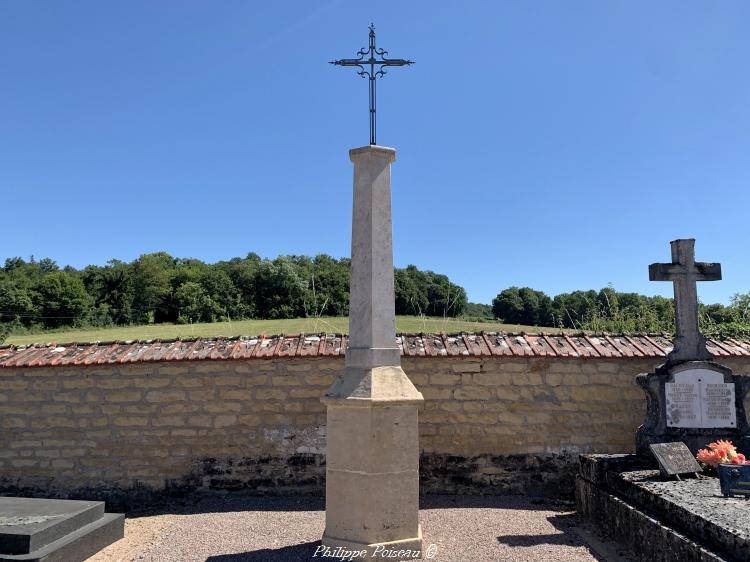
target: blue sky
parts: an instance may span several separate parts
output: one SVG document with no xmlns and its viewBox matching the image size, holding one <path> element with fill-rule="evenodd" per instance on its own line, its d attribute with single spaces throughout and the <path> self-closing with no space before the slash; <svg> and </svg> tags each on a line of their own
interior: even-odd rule
<svg viewBox="0 0 750 562">
<path fill-rule="evenodd" d="M 347 149 L 367 144 L 367 83 L 350 69 L 331 67 L 326 61 L 351 56 L 367 43 L 367 25 L 375 21 L 379 45 L 418 64 L 393 71 L 379 84 L 378 142 L 399 150 L 393 173 L 395 263 L 443 272 L 467 289 L 471 301 L 488 302 L 504 287 L 531 286 L 551 294 L 612 284 L 619 290 L 671 295 L 671 284 L 648 282 L 648 263 L 669 260 L 669 240 L 694 236 L 698 260 L 722 262 L 724 280 L 699 286 L 703 302 L 727 302 L 733 293 L 750 291 L 748 249 L 750 238 L 750 73 L 748 69 L 750 4 L 741 2 L 651 1 L 440 2 L 250 1 L 70 2 L 0 0 L 0 200 L 3 204 L 0 257 L 35 255 L 78 267 L 160 250 L 213 262 L 254 251 L 267 258 L 282 254 L 349 255 L 352 169 Z"/>
</svg>

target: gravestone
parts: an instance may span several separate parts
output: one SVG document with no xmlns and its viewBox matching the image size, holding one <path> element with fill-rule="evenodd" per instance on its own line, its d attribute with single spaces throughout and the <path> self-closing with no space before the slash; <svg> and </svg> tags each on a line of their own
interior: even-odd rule
<svg viewBox="0 0 750 562">
<path fill-rule="evenodd" d="M 104 502 L 10 497 L 0 497 L 0 562 L 22 561 L 27 562 L 82 562 L 100 550 L 124 536 L 124 515 L 104 512 Z"/>
<path fill-rule="evenodd" d="M 698 473 L 702 470 L 696 459 L 684 443 L 680 442 L 675 442 L 671 443 L 657 443 L 649 445 L 651 450 L 658 462 L 661 474 L 666 477 L 678 477 L 684 474 Z"/>
<path fill-rule="evenodd" d="M 718 263 L 694 262 L 694 239 L 671 241 L 672 263 L 652 264 L 649 268 L 650 280 L 674 282 L 676 332 L 673 350 L 668 354 L 666 363 L 651 373 L 638 375 L 637 382 L 647 394 L 647 419 L 636 432 L 636 445 L 638 456 L 650 456 L 650 444 L 680 441 L 686 444 L 693 454 L 710 442 L 719 439 L 730 439 L 744 453 L 750 448 L 750 436 L 744 406 L 744 399 L 750 387 L 748 377 L 733 374 L 731 370 L 713 361 L 705 340 L 698 327 L 698 304 L 696 281 L 721 280 L 721 269 Z"/>
</svg>

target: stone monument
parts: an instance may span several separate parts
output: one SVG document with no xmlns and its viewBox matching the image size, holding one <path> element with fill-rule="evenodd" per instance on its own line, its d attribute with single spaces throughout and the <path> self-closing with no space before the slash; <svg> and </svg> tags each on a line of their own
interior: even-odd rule
<svg viewBox="0 0 750 562">
<path fill-rule="evenodd" d="M 385 74 L 385 67 L 409 66 L 412 60 L 384 58 L 387 51 L 376 47 L 374 26 L 370 25 L 369 46 L 358 51 L 359 58 L 331 61 L 333 65 L 358 68 L 358 74 L 369 79 L 370 145 L 349 151 L 354 170 L 349 332 L 349 340 L 344 371 L 336 379 L 322 400 L 327 406 L 326 483 L 326 525 L 322 541 L 325 556 L 348 556 L 352 559 L 413 559 L 421 556 L 422 537 L 419 521 L 419 474 L 418 407 L 424 400 L 400 366 L 400 353 L 395 334 L 395 307 L 391 207 L 391 163 L 395 160 L 396 150 L 376 145 L 375 108 L 375 81 Z"/>
<path fill-rule="evenodd" d="M 672 281 L 674 285 L 674 298 L 676 322 L 676 333 L 673 350 L 668 354 L 666 363 L 651 373 L 638 375 L 637 382 L 647 394 L 647 419 L 636 432 L 636 447 L 638 456 L 650 456 L 649 444 L 679 441 L 684 442 L 693 454 L 710 442 L 719 439 L 730 439 L 744 452 L 750 454 L 750 434 L 744 408 L 744 399 L 750 386 L 748 377 L 733 374 L 731 370 L 713 361 L 698 326 L 698 304 L 696 282 L 721 280 L 721 268 L 719 263 L 694 262 L 694 238 L 671 241 L 672 262 L 651 264 L 648 269 L 651 281 Z"/>
<path fill-rule="evenodd" d="M 354 183 L 349 338 L 345 368 L 322 399 L 327 407 L 326 496 L 326 527 L 322 542 L 327 548 L 343 547 L 352 551 L 366 551 L 368 559 L 377 553 L 421 550 L 422 538 L 419 522 L 419 479 L 418 406 L 424 400 L 400 366 L 400 354 L 395 335 L 394 276 L 392 254 L 390 167 L 395 158 L 395 149 L 372 145 L 349 151 L 354 167 Z"/>
</svg>

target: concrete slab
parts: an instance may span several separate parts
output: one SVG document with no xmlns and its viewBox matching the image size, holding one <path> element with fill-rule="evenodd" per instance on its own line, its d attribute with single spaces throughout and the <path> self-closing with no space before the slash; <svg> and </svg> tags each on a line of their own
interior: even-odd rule
<svg viewBox="0 0 750 562">
<path fill-rule="evenodd" d="M 123 536 L 124 515 L 104 513 L 104 502 L 11 497 L 0 497 L 0 562 L 16 560 L 53 562 L 57 560 L 68 562 L 82 561 L 100 549 Z"/>
<path fill-rule="evenodd" d="M 8 555 L 0 554 L 0 562 L 83 562 L 101 550 L 124 537 L 124 514 L 105 513 L 100 519 L 73 532 L 31 553 L 18 555 Z"/>
<path fill-rule="evenodd" d="M 38 549 L 80 528 L 101 518 L 104 514 L 104 502 L 10 497 L 0 497 L 0 554 L 25 554 Z"/>
</svg>

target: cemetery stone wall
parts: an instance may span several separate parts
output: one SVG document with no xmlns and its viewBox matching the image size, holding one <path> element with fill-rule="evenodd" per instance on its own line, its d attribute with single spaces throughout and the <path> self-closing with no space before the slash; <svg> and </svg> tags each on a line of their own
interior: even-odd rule
<svg viewBox="0 0 750 562">
<path fill-rule="evenodd" d="M 121 365 L 0 368 L 0 492 L 108 499 L 130 507 L 140 497 L 181 491 L 227 489 L 274 493 L 323 493 L 325 473 L 325 409 L 319 399 L 344 366 L 344 358 L 275 358 L 263 360 L 148 362 Z M 496 357 L 403 357 L 403 368 L 426 400 L 420 411 L 421 485 L 424 492 L 461 493 L 571 493 L 578 452 L 634 452 L 634 430 L 645 419 L 645 393 L 635 383 L 636 374 L 651 371 L 660 362 L 658 358 L 607 359 Z M 750 356 L 721 359 L 736 374 L 750 374 Z"/>
</svg>

